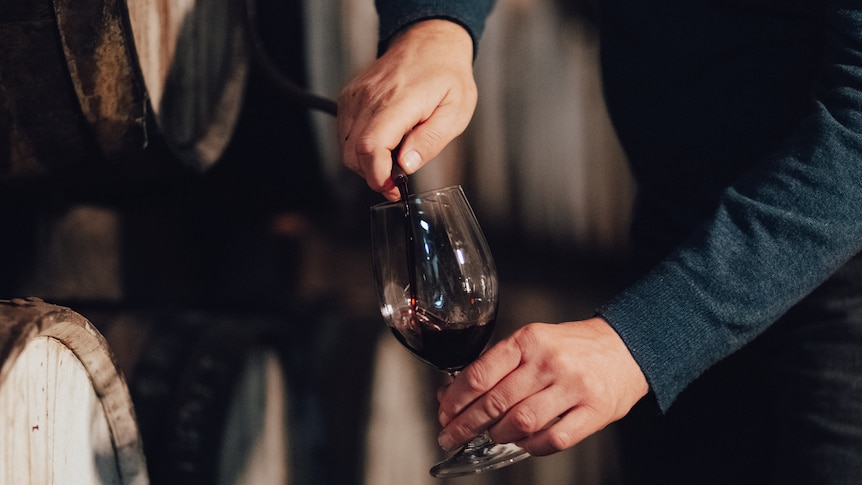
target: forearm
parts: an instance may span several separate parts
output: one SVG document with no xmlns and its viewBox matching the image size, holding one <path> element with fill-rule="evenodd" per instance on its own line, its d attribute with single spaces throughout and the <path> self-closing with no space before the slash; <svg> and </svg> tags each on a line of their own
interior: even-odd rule
<svg viewBox="0 0 862 485">
<path fill-rule="evenodd" d="M 650 273 L 599 311 L 621 335 L 646 374 L 660 406 L 666 410 L 681 390 L 704 370 L 754 338 L 862 248 L 862 70 L 861 11 L 849 7 L 835 15 L 829 30 L 838 34 L 830 45 L 829 62 L 819 76 L 817 89 L 808 113 L 769 158 L 761 160 L 725 191 L 713 216 Z"/>
</svg>

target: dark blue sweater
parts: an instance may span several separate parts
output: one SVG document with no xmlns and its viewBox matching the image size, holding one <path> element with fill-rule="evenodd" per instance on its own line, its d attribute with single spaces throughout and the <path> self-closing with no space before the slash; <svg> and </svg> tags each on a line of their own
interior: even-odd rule
<svg viewBox="0 0 862 485">
<path fill-rule="evenodd" d="M 599 313 L 617 330 L 643 370 L 660 407 L 666 410 L 679 393 L 706 369 L 753 339 L 862 249 L 862 4 L 857 0 L 667 0 L 660 2 L 605 0 L 600 17 L 603 78 L 608 109 L 639 186 L 634 235 L 645 272 L 635 283 L 599 309 Z M 382 42 L 405 24 L 427 17 L 450 18 L 466 26 L 478 42 L 491 2 L 379 0 Z"/>
</svg>

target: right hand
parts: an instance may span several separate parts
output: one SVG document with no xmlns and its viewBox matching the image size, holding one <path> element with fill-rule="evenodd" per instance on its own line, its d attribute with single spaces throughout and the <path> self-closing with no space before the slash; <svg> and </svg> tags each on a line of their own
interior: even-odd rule
<svg viewBox="0 0 862 485">
<path fill-rule="evenodd" d="M 343 163 L 364 178 L 371 189 L 381 193 L 389 200 L 396 200 L 400 193 L 391 178 L 392 160 L 391 152 L 401 143 L 398 161 L 406 173 L 411 174 L 439 154 L 446 145 L 465 130 L 473 114 L 477 101 L 477 89 L 472 70 L 473 54 L 473 39 L 461 25 L 445 20 L 426 20 L 413 25 L 394 39 L 385 53 L 345 86 L 338 98 L 338 132 Z"/>
<path fill-rule="evenodd" d="M 522 327 L 511 336 L 495 345 L 459 373 L 452 383 L 441 388 L 438 392 L 440 422 L 444 427 L 439 436 L 439 443 L 445 450 L 453 450 L 486 430 L 496 443 L 517 443 L 535 456 L 551 454 L 573 446 L 592 434 L 626 415 L 649 390 L 646 378 L 623 341 L 613 328 L 602 318 L 597 317 L 586 320 L 566 322 L 555 325 L 536 323 Z"/>
</svg>

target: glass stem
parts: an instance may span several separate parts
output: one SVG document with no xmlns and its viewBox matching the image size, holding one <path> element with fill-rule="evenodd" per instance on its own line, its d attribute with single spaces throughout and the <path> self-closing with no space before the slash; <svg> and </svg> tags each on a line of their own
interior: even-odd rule
<svg viewBox="0 0 862 485">
<path fill-rule="evenodd" d="M 470 441 L 464 446 L 463 452 L 475 455 L 476 454 L 483 454 L 483 450 L 490 446 L 494 445 L 494 443 L 491 439 L 487 432 L 483 432 L 482 434 L 474 438 Z"/>
</svg>

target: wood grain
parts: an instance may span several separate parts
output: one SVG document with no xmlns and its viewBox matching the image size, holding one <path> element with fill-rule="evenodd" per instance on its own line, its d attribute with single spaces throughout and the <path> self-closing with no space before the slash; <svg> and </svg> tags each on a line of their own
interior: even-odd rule
<svg viewBox="0 0 862 485">
<path fill-rule="evenodd" d="M 103 337 L 86 319 L 67 308 L 48 304 L 35 299 L 0 300 L 0 438 L 0 484 L 127 484 L 142 485 L 149 482 L 133 407 L 125 382 Z"/>
</svg>

